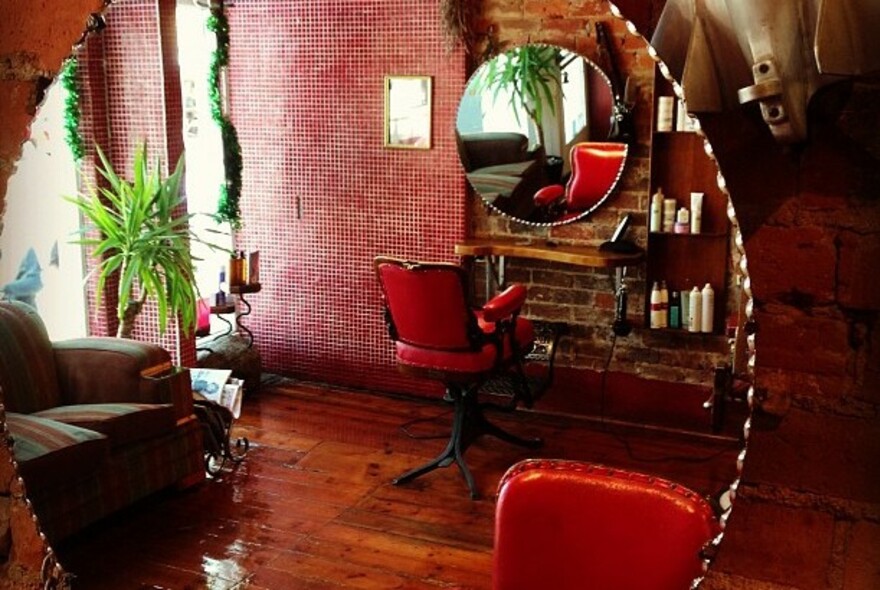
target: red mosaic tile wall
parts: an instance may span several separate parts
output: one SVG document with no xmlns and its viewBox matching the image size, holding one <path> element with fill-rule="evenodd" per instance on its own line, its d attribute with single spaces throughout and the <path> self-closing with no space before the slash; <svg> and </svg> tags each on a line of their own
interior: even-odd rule
<svg viewBox="0 0 880 590">
<path fill-rule="evenodd" d="M 82 68 L 83 130 L 87 145 L 97 143 L 111 159 L 117 173 L 130 178 L 132 172 L 131 163 L 135 148 L 140 142 L 146 142 L 150 161 L 161 160 L 164 174 L 168 173 L 183 151 L 182 114 L 175 30 L 175 3 L 165 0 L 121 0 L 106 12 L 106 28 L 99 34 L 91 36 L 79 55 L 87 67 Z M 195 364 L 195 349 L 191 339 L 183 338 L 175 323 L 170 323 L 164 337 L 157 333 L 155 308 L 148 305 L 140 315 L 135 332 L 135 339 L 155 342 L 169 349 L 181 364 L 190 366 Z M 94 299 L 94 278 L 89 293 L 90 300 L 89 329 L 92 334 L 115 334 L 115 296 L 109 294 L 98 307 Z M 84 166 L 83 174 L 94 183 L 95 173 L 92 160 Z"/>
<path fill-rule="evenodd" d="M 393 365 L 393 353 L 382 318 L 378 289 L 371 266 L 373 257 L 382 253 L 422 259 L 453 260 L 453 244 L 465 234 L 466 192 L 454 140 L 454 117 L 465 80 L 464 54 L 445 52 L 436 0 L 371 0 L 359 2 L 316 0 L 292 3 L 279 0 L 238 0 L 229 10 L 231 41 L 229 82 L 231 114 L 238 130 L 244 162 L 242 208 L 244 227 L 237 238 L 240 249 L 260 250 L 262 292 L 249 297 L 254 309 L 249 321 L 262 357 L 264 370 L 303 378 L 399 391 L 425 391 L 425 386 L 400 377 Z M 392 74 L 433 76 L 433 139 L 430 151 L 383 149 L 384 76 Z"/>
</svg>

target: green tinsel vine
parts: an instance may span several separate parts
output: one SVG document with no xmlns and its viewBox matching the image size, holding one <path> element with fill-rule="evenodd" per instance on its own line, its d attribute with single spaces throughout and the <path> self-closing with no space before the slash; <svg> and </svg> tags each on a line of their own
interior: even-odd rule
<svg viewBox="0 0 880 590">
<path fill-rule="evenodd" d="M 225 183 L 221 187 L 215 219 L 219 222 L 228 222 L 235 230 L 241 227 L 239 200 L 241 191 L 242 163 L 241 150 L 236 129 L 230 120 L 223 114 L 221 88 L 221 70 L 229 65 L 229 25 L 221 4 L 220 8 L 212 8 L 211 13 L 207 20 L 207 29 L 216 35 L 217 47 L 211 57 L 208 76 L 209 97 L 212 118 L 220 128 L 223 145 L 225 171 L 226 175 Z"/>
<path fill-rule="evenodd" d="M 80 133 L 80 122 L 81 118 L 80 105 L 80 95 L 77 81 L 78 69 L 78 63 L 76 58 L 70 58 L 64 62 L 59 75 L 62 86 L 66 92 L 64 107 L 64 118 L 65 140 L 71 151 L 75 161 L 80 162 L 85 154 L 85 149 L 83 139 Z"/>
</svg>

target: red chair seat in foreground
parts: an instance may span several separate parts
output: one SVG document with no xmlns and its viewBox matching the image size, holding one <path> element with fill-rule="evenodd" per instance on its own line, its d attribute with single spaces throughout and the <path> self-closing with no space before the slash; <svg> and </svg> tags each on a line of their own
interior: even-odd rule
<svg viewBox="0 0 880 590">
<path fill-rule="evenodd" d="M 693 491 L 663 479 L 623 470 L 573 461 L 551 460 L 526 460 L 511 467 L 500 482 L 497 502 L 493 563 L 493 590 L 687 590 L 694 579 L 704 574 L 702 550 L 720 531 L 710 505 Z"/>
<path fill-rule="evenodd" d="M 488 378 L 504 373 L 512 377 L 516 390 L 511 406 L 521 401 L 528 406 L 533 402 L 520 360 L 532 348 L 535 332 L 530 321 L 518 315 L 527 295 L 524 285 L 513 285 L 493 298 L 480 309 L 473 309 L 469 303 L 467 274 L 463 268 L 454 264 L 412 262 L 392 257 L 376 257 L 374 265 L 381 288 L 386 320 L 391 338 L 394 342 L 397 365 L 402 372 L 416 377 L 440 381 L 445 385 L 447 397 L 454 403 L 454 416 L 451 435 L 445 449 L 435 459 L 396 478 L 393 484 L 402 484 L 440 467 L 457 464 L 468 486 L 472 498 L 478 497 L 474 479 L 464 460 L 464 453 L 473 440 L 485 433 L 508 442 L 532 448 L 540 447 L 541 439 L 525 439 L 512 435 L 488 421 L 483 412 L 485 405 L 478 402 L 478 391 Z"/>
</svg>

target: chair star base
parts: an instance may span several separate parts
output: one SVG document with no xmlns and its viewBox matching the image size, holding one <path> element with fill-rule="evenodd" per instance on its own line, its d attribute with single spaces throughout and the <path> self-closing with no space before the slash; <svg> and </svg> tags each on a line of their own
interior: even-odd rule
<svg viewBox="0 0 880 590">
<path fill-rule="evenodd" d="M 446 394 L 451 397 L 454 404 L 454 416 L 450 438 L 444 451 L 434 459 L 423 465 L 410 470 L 391 481 L 395 485 L 401 485 L 438 468 L 447 467 L 456 463 L 468 487 L 472 499 L 477 500 L 479 496 L 473 476 L 464 459 L 464 454 L 468 447 L 480 436 L 486 434 L 512 444 L 531 449 L 541 448 L 543 441 L 539 438 L 524 438 L 511 434 L 488 420 L 483 411 L 484 405 L 478 402 L 477 394 L 478 386 L 465 389 L 458 386 L 450 386 Z"/>
</svg>

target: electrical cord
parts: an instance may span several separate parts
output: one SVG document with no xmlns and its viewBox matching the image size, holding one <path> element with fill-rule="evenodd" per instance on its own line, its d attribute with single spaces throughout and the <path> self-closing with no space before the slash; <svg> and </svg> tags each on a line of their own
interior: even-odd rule
<svg viewBox="0 0 880 590">
<path fill-rule="evenodd" d="M 411 427 L 420 423 L 435 421 L 452 413 L 455 409 L 447 409 L 440 413 L 433 416 L 416 418 L 406 422 L 400 425 L 399 428 L 408 438 L 415 440 L 431 440 L 447 438 L 449 437 L 449 430 L 442 434 L 433 434 L 419 435 L 413 434 L 410 430 Z"/>
<path fill-rule="evenodd" d="M 739 443 L 731 444 L 730 448 L 726 447 L 708 455 L 695 457 L 682 455 L 664 455 L 656 457 L 640 457 L 634 452 L 628 439 L 619 433 L 607 428 L 606 415 L 607 376 L 616 347 L 617 333 L 612 330 L 612 339 L 608 354 L 606 358 L 600 379 L 600 423 L 604 431 L 612 436 L 623 445 L 630 460 L 642 463 L 658 463 L 674 461 L 684 463 L 703 463 L 708 462 L 738 448 Z"/>
</svg>

